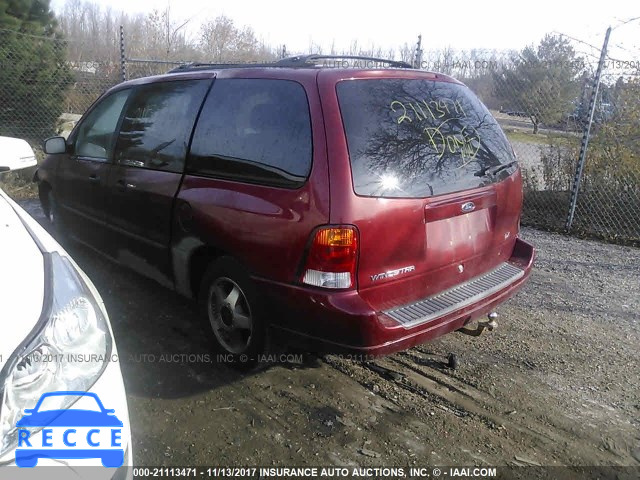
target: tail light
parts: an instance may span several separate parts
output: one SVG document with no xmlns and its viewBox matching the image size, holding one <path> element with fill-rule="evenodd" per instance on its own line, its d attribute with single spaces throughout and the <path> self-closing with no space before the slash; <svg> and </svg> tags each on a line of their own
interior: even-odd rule
<svg viewBox="0 0 640 480">
<path fill-rule="evenodd" d="M 354 287 L 357 263 L 358 245 L 357 230 L 353 227 L 323 227 L 315 232 L 306 260 L 303 272 L 302 283 L 319 287 L 341 289 Z"/>
</svg>

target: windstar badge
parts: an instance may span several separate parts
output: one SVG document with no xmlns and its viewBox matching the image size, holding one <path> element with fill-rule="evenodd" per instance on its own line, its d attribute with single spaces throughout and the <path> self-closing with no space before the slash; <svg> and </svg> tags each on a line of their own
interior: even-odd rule
<svg viewBox="0 0 640 480">
<path fill-rule="evenodd" d="M 373 282 L 383 279 L 391 278 L 399 275 L 404 274 L 415 271 L 415 266 L 411 265 L 413 266 L 408 266 L 397 269 L 372 275 L 370 277 Z"/>
</svg>

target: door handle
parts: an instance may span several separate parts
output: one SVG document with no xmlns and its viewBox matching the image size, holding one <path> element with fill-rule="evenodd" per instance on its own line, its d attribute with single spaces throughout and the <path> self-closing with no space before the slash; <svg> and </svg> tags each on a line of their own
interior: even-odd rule
<svg viewBox="0 0 640 480">
<path fill-rule="evenodd" d="M 123 190 L 130 189 L 135 189 L 136 187 L 136 185 L 131 183 L 128 183 L 123 180 L 118 180 L 116 183 L 119 189 L 125 191 Z"/>
<path fill-rule="evenodd" d="M 100 177 L 99 176 L 95 174 L 92 174 L 88 176 L 89 180 L 89 181 L 93 183 L 97 183 L 100 181 Z"/>
</svg>

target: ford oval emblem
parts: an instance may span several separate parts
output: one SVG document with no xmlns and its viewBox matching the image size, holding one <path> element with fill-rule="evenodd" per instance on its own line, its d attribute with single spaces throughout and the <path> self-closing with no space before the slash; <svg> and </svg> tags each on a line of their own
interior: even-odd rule
<svg viewBox="0 0 640 480">
<path fill-rule="evenodd" d="M 467 202 L 463 204 L 462 204 L 461 208 L 462 212 L 467 213 L 473 211 L 475 208 L 475 204 L 472 202 Z"/>
</svg>

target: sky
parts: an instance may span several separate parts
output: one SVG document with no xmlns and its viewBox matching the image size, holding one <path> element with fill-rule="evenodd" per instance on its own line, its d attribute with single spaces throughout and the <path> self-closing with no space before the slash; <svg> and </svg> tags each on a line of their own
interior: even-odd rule
<svg viewBox="0 0 640 480">
<path fill-rule="evenodd" d="M 545 33 L 557 32 L 565 34 L 600 48 L 608 25 L 615 28 L 611 36 L 610 55 L 615 58 L 636 59 L 640 57 L 640 19 L 621 26 L 624 21 L 640 16 L 640 3 L 627 0 L 611 0 L 590 6 L 578 1 L 544 0 L 513 2 L 493 0 L 458 1 L 398 0 L 385 2 L 344 0 L 322 0 L 313 3 L 285 0 L 92 0 L 92 2 L 130 13 L 149 13 L 155 9 L 164 10 L 170 3 L 172 15 L 179 21 L 190 19 L 191 33 L 196 34 L 200 22 L 223 14 L 233 19 L 237 26 L 251 26 L 259 39 L 272 46 L 286 44 L 288 52 L 306 52 L 311 42 L 322 45 L 326 53 L 334 42 L 338 50 L 347 49 L 354 39 L 365 48 L 373 43 L 387 48 L 397 48 L 405 43 L 415 44 L 418 34 L 422 34 L 424 49 L 450 47 L 457 49 L 519 49 L 527 45 L 538 43 Z M 52 0 L 53 9 L 58 9 L 67 0 Z M 583 45 L 586 50 L 596 51 Z"/>
</svg>

